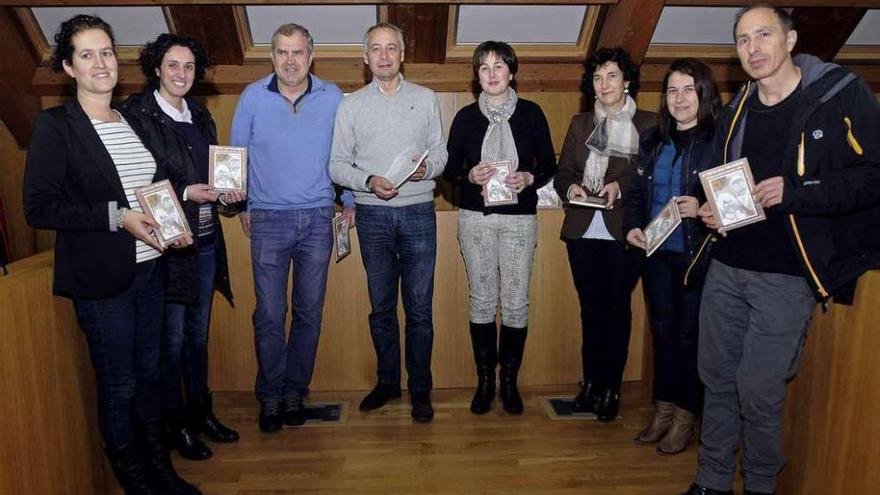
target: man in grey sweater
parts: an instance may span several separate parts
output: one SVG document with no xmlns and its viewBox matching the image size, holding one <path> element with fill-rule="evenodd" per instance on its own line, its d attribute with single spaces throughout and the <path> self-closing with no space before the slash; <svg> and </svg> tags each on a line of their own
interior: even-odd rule
<svg viewBox="0 0 880 495">
<path fill-rule="evenodd" d="M 404 57 L 403 32 L 393 24 L 381 23 L 370 28 L 365 35 L 364 60 L 373 75 L 373 81 L 346 97 L 337 110 L 329 171 L 333 181 L 354 192 L 356 207 L 356 224 L 372 309 L 369 319 L 371 334 L 378 360 L 378 384 L 359 404 L 362 411 L 381 408 L 388 400 L 401 397 L 400 344 L 397 314 L 398 285 L 401 289 L 406 317 L 405 330 L 406 363 L 413 418 L 424 423 L 432 420 L 433 412 L 430 397 L 432 378 L 430 367 L 433 337 L 432 303 L 436 246 L 436 223 L 433 200 L 434 178 L 442 173 L 448 157 L 442 134 L 438 100 L 433 91 L 405 80 L 400 70 Z M 399 164 L 413 164 L 426 152 L 427 156 L 406 181 L 398 185 Z"/>
</svg>

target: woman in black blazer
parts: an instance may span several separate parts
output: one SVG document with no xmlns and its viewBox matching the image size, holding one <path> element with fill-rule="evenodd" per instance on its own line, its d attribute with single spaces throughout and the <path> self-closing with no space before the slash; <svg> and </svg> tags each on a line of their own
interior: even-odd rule
<svg viewBox="0 0 880 495">
<path fill-rule="evenodd" d="M 212 61 L 203 44 L 192 38 L 165 33 L 141 49 L 139 63 L 147 81 L 144 92 L 133 95 L 122 104 L 121 110 L 127 118 L 144 129 L 143 142 L 168 167 L 170 175 L 184 177 L 183 208 L 194 237 L 194 244 L 187 249 L 169 253 L 165 313 L 160 357 L 163 415 L 168 426 L 170 443 L 185 458 L 199 460 L 210 458 L 213 451 L 198 437 L 201 432 L 213 441 L 225 443 L 238 441 L 239 434 L 222 424 L 214 415 L 212 398 L 208 384 L 208 333 L 213 294 L 216 287 L 231 304 L 232 296 L 223 234 L 218 214 L 217 202 L 236 203 L 245 199 L 245 192 L 233 191 L 221 194 L 209 185 L 209 145 L 217 144 L 216 126 L 210 113 L 197 99 L 187 96 L 194 83 L 203 78 Z M 181 388 L 181 380 L 186 388 L 186 408 Z"/>
<path fill-rule="evenodd" d="M 119 72 L 111 27 L 98 17 L 78 15 L 63 23 L 56 34 L 53 65 L 56 71 L 63 70 L 76 81 L 76 97 L 59 107 L 49 109 L 38 114 L 27 156 L 24 187 L 24 206 L 27 222 L 35 228 L 56 230 L 54 293 L 72 299 L 80 328 L 86 335 L 97 381 L 99 426 L 113 470 L 126 494 L 200 494 L 199 490 L 177 476 L 163 445 L 159 425 L 158 355 L 164 292 L 164 266 L 161 258 L 162 248 L 152 233 L 159 225 L 140 210 L 133 191 L 165 177 L 164 167 L 146 150 L 134 128 L 110 105 Z M 192 242 L 188 236 L 172 247 L 182 247 Z"/>
</svg>

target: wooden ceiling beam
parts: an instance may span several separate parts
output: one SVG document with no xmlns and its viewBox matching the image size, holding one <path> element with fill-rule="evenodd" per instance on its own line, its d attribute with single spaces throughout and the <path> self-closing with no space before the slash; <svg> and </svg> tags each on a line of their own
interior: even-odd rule
<svg viewBox="0 0 880 495">
<path fill-rule="evenodd" d="M 615 5 L 608 7 L 596 47 L 622 47 L 629 52 L 634 62 L 639 63 L 643 60 L 665 4 L 664 0 L 621 0 Z"/>
<path fill-rule="evenodd" d="M 174 0 L 0 0 L 0 6 L 38 7 L 51 6 L 61 7 L 80 6 L 156 6 L 190 4 L 205 5 L 239 5 L 243 4 L 256 5 L 291 4 L 290 0 Z M 307 4 L 320 5 L 349 5 L 353 4 L 386 5 L 409 4 L 521 4 L 528 5 L 549 4 L 584 5 L 584 0 L 309 0 Z M 619 0 L 589 0 L 589 4 L 616 4 Z"/>
<path fill-rule="evenodd" d="M 827 7 L 830 3 L 835 7 L 846 7 L 875 8 L 880 7 L 880 0 L 776 0 L 771 0 L 766 3 L 768 3 L 785 7 Z M 720 7 L 741 7 L 750 2 L 743 0 L 669 0 L 665 3 L 670 6 L 697 6 Z"/>
<path fill-rule="evenodd" d="M 825 61 L 832 61 L 845 44 L 866 13 L 867 8 L 815 7 L 798 7 L 791 12 L 798 38 L 794 51 L 796 53 L 806 53 L 814 55 Z"/>
<path fill-rule="evenodd" d="M 235 7 L 231 5 L 174 5 L 169 7 L 172 23 L 177 34 L 193 37 L 201 41 L 209 51 L 215 63 L 219 65 L 239 65 L 244 63 L 244 49 L 238 35 L 239 30 L 229 25 L 235 22 L 236 17 L 234 11 Z"/>
<path fill-rule="evenodd" d="M 23 149 L 28 146 L 33 128 L 33 123 L 41 107 L 39 99 L 33 92 L 31 83 L 39 64 L 39 59 L 34 51 L 24 28 L 21 24 L 12 7 L 1 7 L 0 12 L 0 45 L 5 50 L 0 62 L 0 118 L 9 130 L 19 147 Z"/>
<path fill-rule="evenodd" d="M 422 63 L 443 63 L 446 59 L 446 43 L 449 20 L 449 4 L 407 4 L 405 5 L 388 5 L 388 21 L 403 29 L 405 37 L 405 60 L 409 62 Z"/>
</svg>

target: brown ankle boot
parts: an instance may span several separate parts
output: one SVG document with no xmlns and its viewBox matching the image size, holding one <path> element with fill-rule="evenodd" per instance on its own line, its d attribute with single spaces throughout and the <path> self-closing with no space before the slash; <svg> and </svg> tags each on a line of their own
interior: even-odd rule
<svg viewBox="0 0 880 495">
<path fill-rule="evenodd" d="M 674 405 L 668 402 L 656 401 L 655 408 L 655 413 L 651 423 L 634 438 L 635 443 L 641 445 L 653 444 L 659 441 L 668 432 L 672 425 Z"/>
<path fill-rule="evenodd" d="M 657 447 L 657 452 L 664 455 L 674 455 L 683 452 L 688 446 L 694 436 L 695 427 L 696 423 L 694 414 L 686 410 L 675 406 L 673 414 L 672 426 L 659 443 Z"/>
</svg>

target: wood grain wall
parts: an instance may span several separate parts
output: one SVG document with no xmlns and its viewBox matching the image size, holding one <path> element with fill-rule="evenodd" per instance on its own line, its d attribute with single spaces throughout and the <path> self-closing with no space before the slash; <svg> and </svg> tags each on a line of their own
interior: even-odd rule
<svg viewBox="0 0 880 495">
<path fill-rule="evenodd" d="M 51 295 L 52 252 L 46 252 L 11 265 L 12 275 L 0 278 L 0 388 L 4 393 L 0 408 L 0 494 L 26 494 L 63 493 L 71 495 L 96 495 L 112 485 L 101 454 L 94 404 L 94 378 L 83 337 L 78 330 L 70 302 Z M 820 495 L 843 493 L 873 493 L 880 480 L 880 457 L 875 446 L 880 442 L 880 365 L 876 359 L 880 348 L 880 335 L 877 331 L 880 273 L 872 272 L 863 277 L 854 307 L 833 306 L 829 314 L 816 310 L 800 371 L 790 386 L 785 423 L 785 451 L 791 461 L 781 476 L 779 495 Z M 326 314 L 322 358 L 337 334 L 349 336 L 347 345 L 331 350 L 338 362 L 359 368 L 357 379 L 370 384 L 371 370 L 361 365 L 368 342 L 365 328 L 342 328 L 336 324 L 346 320 L 345 313 L 357 313 L 367 309 L 355 301 Z M 532 337 L 524 372 L 531 381 L 541 366 L 550 371 L 563 368 L 555 363 L 568 351 L 538 355 L 543 343 L 563 334 L 552 328 Z M 229 342 L 230 346 L 212 349 L 212 358 L 234 367 L 244 365 L 232 361 L 252 352 L 250 342 Z M 348 379 L 346 371 L 325 368 L 329 361 L 319 358 L 319 375 L 325 385 Z M 470 367 L 468 349 L 462 348 L 447 356 L 442 367 Z M 359 280 L 341 285 L 340 291 L 353 297 L 364 288 Z M 447 345 L 445 340 L 459 337 L 438 334 L 436 350 Z M 225 377 L 215 368 L 211 379 L 235 379 L 241 372 Z M 342 270 L 331 271 L 331 283 L 341 282 Z M 242 327 L 238 332 L 248 337 L 251 330 Z"/>
<path fill-rule="evenodd" d="M 538 249 L 531 284 L 530 331 L 521 378 L 523 384 L 577 383 L 581 375 L 580 353 L 579 307 L 568 265 L 564 244 L 559 238 L 562 210 L 547 210 L 539 213 Z M 322 332 L 313 385 L 314 390 L 368 389 L 375 381 L 375 357 L 370 339 L 367 318 L 370 308 L 356 236 L 354 231 L 354 253 L 339 264 L 331 263 Z M 438 250 L 435 280 L 434 313 L 434 382 L 437 387 L 469 386 L 474 382 L 472 356 L 468 331 L 468 284 L 457 240 L 457 215 L 448 196 L 450 188 L 446 187 L 437 197 Z M 252 390 L 256 370 L 251 319 L 254 300 L 248 241 L 242 234 L 238 219 L 223 220 L 230 257 L 230 268 L 236 301 L 234 310 L 223 298 L 216 298 L 212 317 L 210 351 L 210 376 L 212 387 L 219 390 Z M 539 102 L 548 118 L 554 143 L 558 153 L 572 115 L 579 110 L 581 96 L 577 93 L 526 93 L 520 96 Z M 633 327 L 629 361 L 625 373 L 625 380 L 642 380 L 645 337 L 644 307 L 640 288 L 635 291 Z M 228 139 L 229 127 L 237 96 L 213 96 L 205 101 L 217 121 L 221 141 Z M 470 93 L 440 93 L 439 97 L 445 133 L 457 109 L 475 101 Z M 656 106 L 656 97 L 644 105 Z M 402 308 L 398 314 L 403 324 Z"/>
<path fill-rule="evenodd" d="M 3 394 L 0 409 L 0 494 L 50 494 L 91 495 L 107 493 L 109 471 L 103 459 L 102 444 L 97 427 L 94 373 L 89 360 L 84 337 L 78 328 L 70 300 L 52 297 L 52 252 L 48 251 L 10 265 L 10 275 L 0 278 L 0 388 Z"/>
</svg>

